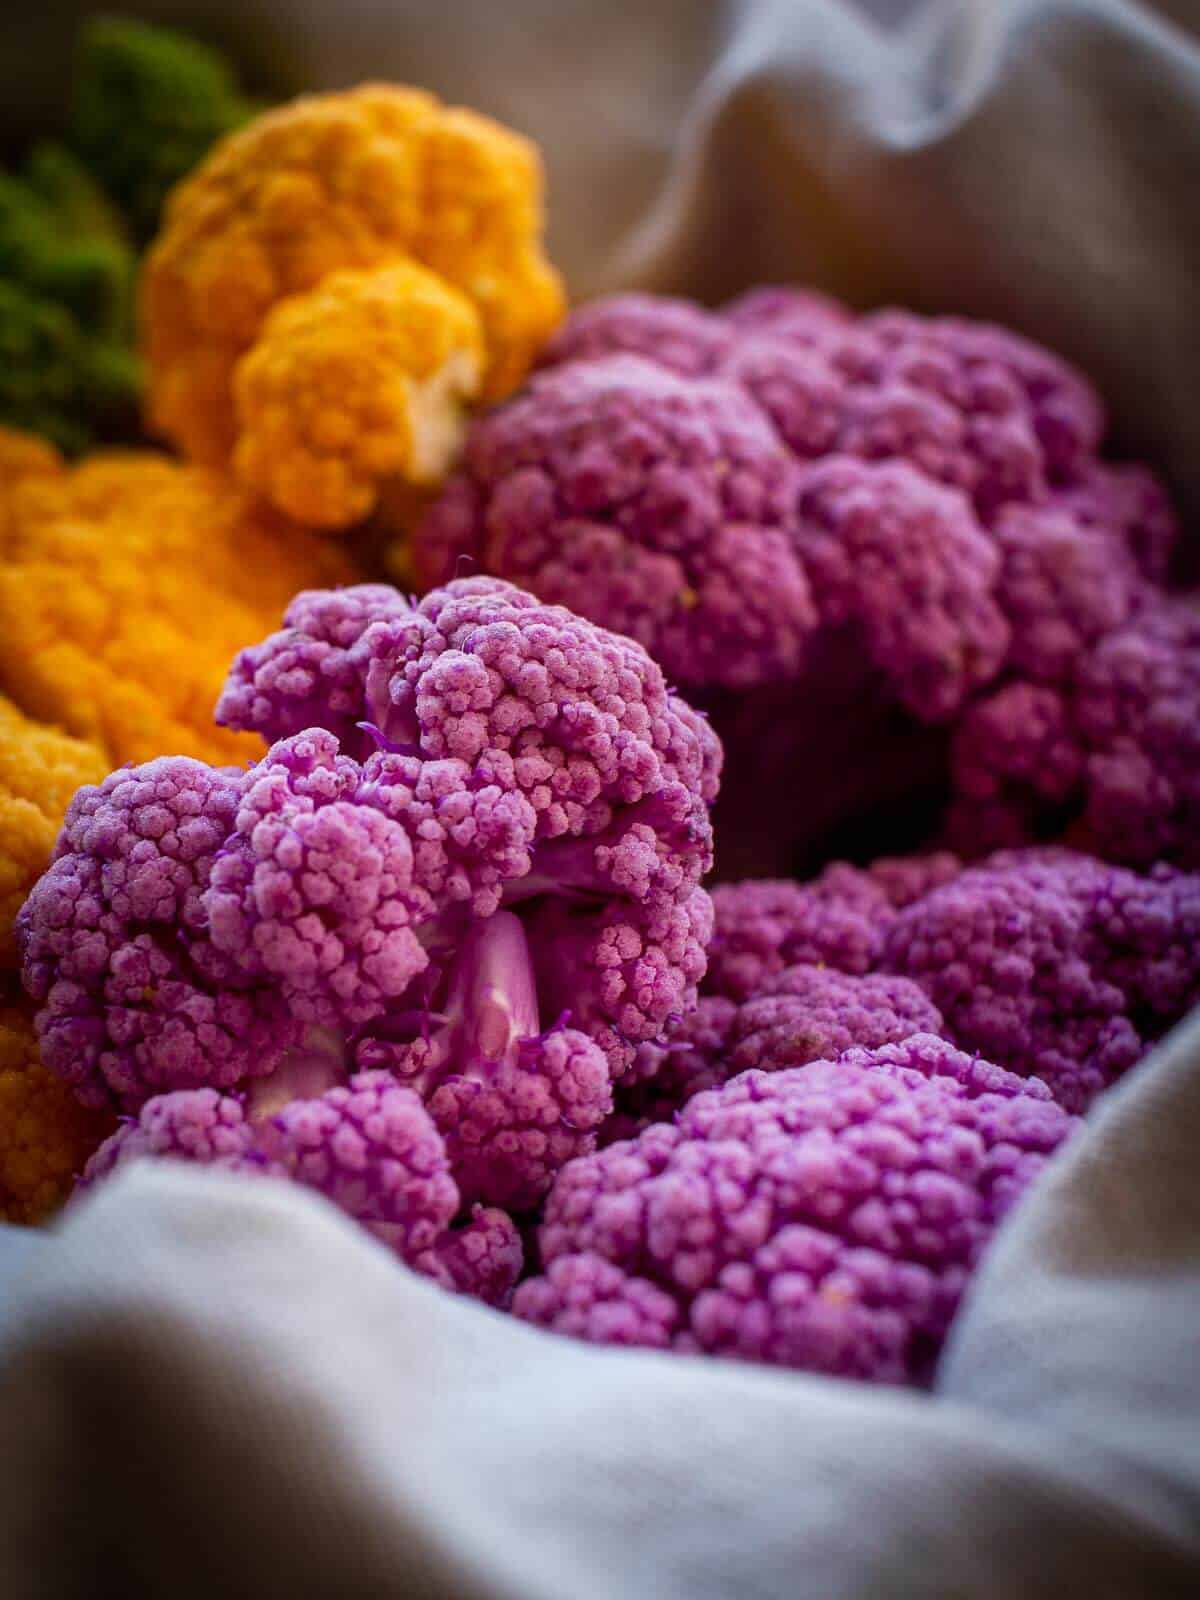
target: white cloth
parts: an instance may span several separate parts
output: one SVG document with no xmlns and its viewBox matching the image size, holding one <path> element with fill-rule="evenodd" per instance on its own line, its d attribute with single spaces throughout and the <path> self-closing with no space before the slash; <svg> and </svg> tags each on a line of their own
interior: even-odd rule
<svg viewBox="0 0 1200 1600">
<path fill-rule="evenodd" d="M 997 1239 L 929 1395 L 896 1393 L 739 1366 L 577 1347 L 432 1290 L 314 1197 L 283 1186 L 164 1166 L 124 1174 L 46 1237 L 0 1234 L 0 1593 L 14 1600 L 93 1596 L 443 1596 L 541 1600 L 985 1597 L 1196 1595 L 1200 1580 L 1200 1019 L 1115 1091 Z M 260 59 L 270 39 L 294 84 L 395 75 L 492 110 L 548 141 L 554 244 L 580 293 L 628 282 L 718 296 L 762 278 L 808 277 L 863 304 L 881 299 L 994 316 L 1050 340 L 1101 378 L 1127 442 L 1172 469 L 1180 490 L 1200 504 L 1200 413 L 1191 401 L 1200 343 L 1194 300 L 1200 255 L 1195 186 L 1200 137 L 1200 51 L 1181 25 L 1121 0 L 1023 0 L 872 8 L 901 21 L 887 30 L 838 0 L 762 0 L 725 12 L 700 0 L 521 0 L 307 6 L 256 0 L 241 7 Z M 64 46 L 66 5 L 19 18 L 32 84 Z M 145 9 L 197 17 L 194 3 Z"/>
</svg>

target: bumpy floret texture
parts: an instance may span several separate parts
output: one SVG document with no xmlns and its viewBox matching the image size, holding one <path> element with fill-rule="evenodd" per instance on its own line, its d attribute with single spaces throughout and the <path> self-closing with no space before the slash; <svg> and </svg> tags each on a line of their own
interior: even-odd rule
<svg viewBox="0 0 1200 1600">
<path fill-rule="evenodd" d="M 897 1383 L 926 1378 L 969 1276 L 999 1219 L 1071 1131 L 1072 1121 L 1038 1082 L 1022 1080 L 931 1035 L 917 1034 L 903 1042 L 777 1073 L 749 1072 L 688 1102 L 673 1126 L 659 1125 L 564 1168 L 551 1192 L 538 1236 L 543 1273 L 519 1287 L 513 1309 L 531 1322 L 584 1339 L 752 1359 L 806 1370 Z"/>
<path fill-rule="evenodd" d="M 674 681 L 742 686 L 795 675 L 816 616 L 808 582 L 789 530 L 797 488 L 794 464 L 762 414 L 735 386 L 717 379 L 687 379 L 636 356 L 569 363 L 538 375 L 522 394 L 475 426 L 468 441 L 464 470 L 422 522 L 415 549 L 420 571 L 430 581 L 441 581 L 467 553 L 490 571 L 529 583 L 543 597 L 589 615 L 643 643 Z"/>
<path fill-rule="evenodd" d="M 289 1179 L 321 1194 L 379 1238 L 404 1261 L 449 1288 L 501 1304 L 507 1299 L 521 1267 L 522 1251 L 515 1224 L 501 1211 L 478 1209 L 460 1226 L 454 1226 L 461 1205 L 442 1141 L 418 1097 L 384 1073 L 360 1073 L 315 1095 L 298 1095 L 264 1114 L 242 1099 L 211 1088 L 172 1092 L 152 1099 L 93 1155 L 83 1177 L 89 1187 L 136 1160 L 169 1158 L 255 1175 Z"/>
<path fill-rule="evenodd" d="M 807 884 L 788 880 L 752 880 L 716 886 L 712 895 L 715 923 L 705 984 L 706 992 L 740 1002 L 762 991 L 781 971 L 798 964 L 819 964 L 858 976 L 873 969 L 878 960 L 883 934 L 895 911 L 955 877 L 961 865 L 949 852 L 934 852 L 927 855 L 881 859 L 865 870 L 835 861 Z"/>
<path fill-rule="evenodd" d="M 147 452 L 95 456 L 69 472 L 25 472 L 0 487 L 0 687 L 27 713 L 101 745 L 111 765 L 180 752 L 218 761 L 243 760 L 261 752 L 261 743 L 214 726 L 213 709 L 233 652 L 271 626 L 297 588 L 353 576 L 346 557 L 316 537 L 257 507 L 228 481 Z"/>
<path fill-rule="evenodd" d="M 519 383 L 537 346 L 561 316 L 562 286 L 541 252 L 541 171 L 536 149 L 517 134 L 469 111 L 448 107 L 417 90 L 381 85 L 298 99 L 227 138 L 173 194 L 162 231 L 148 258 L 141 297 L 152 417 L 156 426 L 200 463 L 228 462 L 239 436 L 234 396 L 235 373 L 280 301 L 316 290 L 342 268 L 368 272 L 416 263 L 472 303 L 483 329 L 485 397 L 496 398 Z M 291 492 L 296 503 L 312 445 L 355 463 L 357 414 L 335 387 L 307 395 L 300 404 L 311 420 L 302 431 Z M 342 368 L 346 341 L 363 320 L 336 319 L 342 350 L 329 361 L 304 343 L 306 317 L 294 309 L 264 330 L 274 354 L 248 383 L 250 401 L 260 381 L 273 389 L 282 370 L 284 333 L 298 334 L 297 358 L 313 381 L 331 381 Z M 321 514 L 328 472 L 316 473 L 311 511 Z M 357 351 L 369 363 L 374 331 L 366 329 Z M 397 306 L 386 321 L 398 327 L 401 313 Z"/>
<path fill-rule="evenodd" d="M 642 1045 L 630 1074 L 618 1094 L 618 1116 L 604 1137 L 625 1136 L 651 1122 L 668 1120 L 696 1094 L 719 1085 L 745 1071 L 781 1071 L 823 1059 L 835 1059 L 853 1046 L 875 1047 L 902 1041 L 916 1033 L 942 1033 L 942 1017 L 921 988 L 910 980 L 884 974 L 850 975 L 825 966 L 795 965 L 765 980 L 752 997 L 739 1005 L 721 996 L 705 995 L 664 1044 Z"/>
<path fill-rule="evenodd" d="M 132 1111 L 161 1090 L 206 1086 L 232 1087 L 252 1075 L 269 1071 L 295 1036 L 296 1025 L 274 993 L 252 985 L 210 938 L 202 902 L 214 861 L 233 829 L 239 801 L 239 780 L 233 769 L 214 769 L 187 758 L 162 757 L 139 768 L 116 770 L 99 786 L 81 788 L 69 807 L 55 858 L 24 906 L 18 924 L 26 989 L 39 1004 L 37 1027 L 44 1060 L 88 1106 L 117 1105 Z"/>
<path fill-rule="evenodd" d="M 128 18 L 94 17 L 81 30 L 77 47 L 70 119 L 70 139 L 145 240 L 155 231 L 169 189 L 194 168 L 216 140 L 245 121 L 255 108 L 240 92 L 230 66 L 220 54 L 188 36 Z"/>
<path fill-rule="evenodd" d="M 18 1224 L 39 1224 L 65 1201 L 86 1161 L 112 1128 L 111 1117 L 84 1109 L 67 1087 L 41 1063 L 31 1017 L 23 1010 L 11 1005 L 0 1010 L 0 1219 Z"/>
<path fill-rule="evenodd" d="M 955 801 L 948 820 L 951 837 L 971 850 L 1049 835 L 1070 822 L 1075 842 L 1108 858 L 1144 866 L 1167 858 L 1189 868 L 1200 864 L 1200 610 L 1182 600 L 1149 605 L 1118 620 L 1111 630 L 1097 633 L 1091 649 L 1065 658 L 1059 681 L 1009 683 L 975 705 L 958 730 L 954 751 Z"/>
<path fill-rule="evenodd" d="M 404 261 L 385 270 L 334 272 L 315 291 L 283 300 L 268 315 L 256 345 L 237 367 L 234 392 L 239 431 L 234 460 L 237 476 L 285 512 L 322 527 L 340 528 L 361 520 L 374 508 L 381 484 L 398 477 L 414 484 L 439 481 L 461 442 L 464 406 L 479 393 L 485 360 L 482 329 L 472 301 L 431 272 Z"/>
<path fill-rule="evenodd" d="M 637 646 L 494 580 L 470 579 L 414 603 L 378 586 L 299 597 L 290 629 L 240 658 L 223 709 L 267 733 L 326 712 L 329 724 L 288 734 L 245 771 L 174 757 L 116 773 L 74 800 L 55 860 L 21 914 L 25 983 L 37 1001 L 45 1059 L 90 1103 L 137 1108 L 166 1089 L 228 1089 L 277 1074 L 314 1029 L 337 1041 L 339 1056 L 417 1088 L 445 1139 L 462 1200 L 532 1206 L 565 1160 L 590 1149 L 639 1043 L 657 1038 L 695 1004 L 712 914 L 700 881 L 712 857 L 707 805 L 716 784 L 720 751 L 707 725 L 667 693 L 660 671 Z"/>
<path fill-rule="evenodd" d="M 27 719 L 10 701 L 0 697 L 0 971 L 13 967 L 17 958 L 12 925 L 28 893 L 47 865 L 67 806 L 77 787 L 101 779 L 108 764 L 99 748 Z"/>
<path fill-rule="evenodd" d="M 947 1037 L 1013 1071 L 1042 1078 L 1067 1109 L 1082 1112 L 1200 997 L 1200 877 L 1160 865 L 1144 876 L 1067 850 L 1001 852 L 900 911 L 885 930 L 878 965 L 918 981 L 943 1014 Z"/>
<path fill-rule="evenodd" d="M 1186 738 L 1167 748 L 1156 727 L 1200 720 L 1190 635 L 1165 595 L 1179 524 L 1165 491 L 1148 470 L 1101 460 L 1104 413 L 1088 381 L 1052 354 L 998 327 L 889 311 L 860 316 L 803 291 L 759 290 L 719 312 L 645 295 L 619 296 L 575 312 L 544 352 L 542 369 L 522 393 L 472 425 L 461 467 L 419 523 L 412 555 L 426 582 L 475 563 L 641 639 L 716 724 L 729 749 L 731 780 L 718 821 L 723 873 L 789 871 L 835 828 L 907 808 L 930 811 L 952 790 L 952 840 L 974 855 L 1003 843 L 1034 842 L 1082 820 L 1084 843 L 1118 860 L 1189 859 L 1200 759 Z M 1095 700 L 1133 698 L 1135 730 L 1125 733 Z M 756 821 L 780 849 L 750 850 Z M 763 795 L 779 794 L 764 830 Z M 817 763 L 826 781 L 805 782 Z"/>
</svg>

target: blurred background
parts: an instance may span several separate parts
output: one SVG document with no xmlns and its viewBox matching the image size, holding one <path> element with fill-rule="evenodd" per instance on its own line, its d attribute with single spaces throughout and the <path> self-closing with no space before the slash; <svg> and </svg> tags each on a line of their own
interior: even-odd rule
<svg viewBox="0 0 1200 1600">
<path fill-rule="evenodd" d="M 719 299 L 757 280 L 805 279 L 863 306 L 888 302 L 994 318 L 1030 332 L 1082 364 L 1115 399 L 1118 448 L 1158 458 L 1193 505 L 1200 504 L 1200 429 L 1178 376 L 1200 362 L 1200 333 L 1192 308 L 1200 242 L 1200 212 L 1183 198 L 1200 143 L 1195 0 L 1109 0 L 1082 9 L 1070 0 L 526 0 L 500 5 L 491 0 L 168 0 L 109 7 L 55 0 L 37 7 L 6 6 L 0 22 L 0 140 L 13 152 L 30 130 L 52 131 L 65 108 L 74 39 L 81 19 L 112 10 L 170 23 L 232 53 L 250 90 L 268 98 L 380 77 L 412 82 L 494 114 L 540 141 L 549 175 L 549 246 L 577 298 L 629 284 Z"/>
</svg>

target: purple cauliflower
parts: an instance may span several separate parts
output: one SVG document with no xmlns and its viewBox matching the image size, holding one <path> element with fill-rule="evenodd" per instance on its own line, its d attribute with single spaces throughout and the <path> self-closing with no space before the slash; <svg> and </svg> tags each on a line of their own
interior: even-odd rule
<svg viewBox="0 0 1200 1600">
<path fill-rule="evenodd" d="M 343 1071 L 384 1071 L 419 1094 L 445 1143 L 461 1204 L 534 1205 L 564 1161 L 591 1148 L 639 1045 L 659 1038 L 694 1005 L 713 917 L 700 881 L 712 857 L 708 808 L 719 778 L 720 748 L 706 721 L 667 692 L 660 671 L 638 646 L 495 580 L 471 578 L 411 603 L 379 586 L 297 598 L 284 631 L 238 657 L 221 708 L 226 719 L 277 740 L 246 772 L 223 772 L 178 759 L 119 773 L 74 800 L 55 861 L 20 917 L 26 983 L 37 1000 L 45 1060 L 91 1102 L 137 1112 L 149 1098 L 173 1090 L 228 1090 L 289 1075 L 319 1040 L 334 1039 Z"/>
<path fill-rule="evenodd" d="M 245 1173 L 290 1179 L 321 1194 L 380 1239 L 403 1260 L 448 1288 L 501 1305 L 508 1301 L 522 1265 L 522 1250 L 518 1230 L 504 1211 L 477 1206 L 459 1226 L 455 1224 L 464 1207 L 442 1139 L 419 1097 L 383 1072 L 365 1072 L 341 1080 L 335 1070 L 336 1052 L 302 1051 L 271 1078 L 258 1080 L 249 1097 L 211 1089 L 178 1090 L 154 1097 L 95 1153 L 85 1170 L 81 1187 L 88 1188 L 134 1160 L 171 1158 Z"/>
<path fill-rule="evenodd" d="M 761 411 L 735 385 L 718 379 L 686 378 L 639 357 L 624 355 L 562 365 L 535 376 L 529 387 L 472 433 L 466 448 L 466 467 L 424 521 L 417 549 L 422 575 L 432 581 L 459 568 L 460 555 L 469 554 L 497 573 L 521 573 L 543 599 L 595 617 L 645 646 L 672 680 L 737 688 L 794 676 L 817 616 L 790 526 L 797 487 L 795 464 Z"/>
<path fill-rule="evenodd" d="M 945 851 L 922 856 L 881 859 L 865 870 L 835 861 L 807 884 L 788 880 L 753 880 L 716 886 L 712 896 L 715 921 L 705 985 L 706 992 L 740 1002 L 764 991 L 777 975 L 796 964 L 824 965 L 849 974 L 864 974 L 876 966 L 884 931 L 896 911 L 951 879 L 961 870 L 957 858 Z"/>
<path fill-rule="evenodd" d="M 954 799 L 947 826 L 953 840 L 972 852 L 1054 834 L 1070 824 L 1074 842 L 1105 857 L 1144 867 L 1165 859 L 1189 868 L 1200 866 L 1200 609 L 1178 601 L 1148 605 L 1117 618 L 1111 628 L 1097 627 L 1091 648 L 1061 655 L 1063 669 L 1057 681 L 1011 681 L 974 705 L 958 729 L 953 753 Z"/>
<path fill-rule="evenodd" d="M 1000 843 L 1034 842 L 1086 817 L 1088 844 L 1117 860 L 1187 859 L 1198 833 L 1187 817 L 1200 781 L 1200 752 L 1165 748 L 1155 729 L 1182 716 L 1200 727 L 1200 700 L 1188 628 L 1175 624 L 1164 587 L 1179 527 L 1166 493 L 1147 469 L 1100 460 L 1105 414 L 1090 384 L 1057 356 L 999 327 L 888 310 L 858 317 L 818 295 L 764 288 L 715 313 L 681 301 L 627 294 L 580 308 L 552 340 L 529 387 L 473 424 L 460 470 L 421 520 L 414 542 L 422 579 L 442 582 L 467 560 L 638 639 L 713 722 L 727 745 L 728 775 L 717 820 L 723 876 L 791 871 L 835 830 L 882 821 L 897 841 L 932 826 L 951 787 L 953 841 L 976 856 Z M 1135 696 L 1142 733 L 1114 733 L 1101 700 Z M 1140 640 L 1117 666 L 1108 641 L 1123 630 Z M 1041 774 L 1043 752 L 1073 768 Z M 1138 667 L 1138 649 L 1162 660 Z"/>
<path fill-rule="evenodd" d="M 885 974 L 851 975 L 826 966 L 796 965 L 767 978 L 751 997 L 739 1005 L 719 995 L 705 995 L 666 1043 L 642 1045 L 633 1068 L 617 1089 L 617 1115 L 606 1126 L 601 1142 L 628 1136 L 651 1122 L 668 1120 L 695 1095 L 750 1070 L 776 1072 L 823 1059 L 835 1059 L 853 1046 L 874 1047 L 900 1042 L 916 1033 L 941 1034 L 942 1017 L 920 987 L 910 980 Z"/>
<path fill-rule="evenodd" d="M 82 787 L 70 804 L 52 863 L 32 891 L 17 920 L 27 990 L 40 1006 L 37 1023 L 42 1059 L 88 1106 L 136 1108 L 149 1097 L 176 1087 L 225 1089 L 273 1069 L 299 1037 L 299 1028 L 278 995 L 248 975 L 212 941 L 204 901 L 212 869 L 235 826 L 242 784 L 238 774 L 183 757 L 162 757 L 137 768 L 121 768 L 96 787 Z"/>
<path fill-rule="evenodd" d="M 895 1383 L 926 1380 L 969 1278 L 996 1224 L 1071 1131 L 1073 1122 L 1036 1080 L 1024 1080 L 928 1034 L 916 1034 L 902 1042 L 774 1073 L 751 1071 L 688 1102 L 673 1125 L 661 1124 L 564 1167 L 548 1197 L 539 1236 L 541 1274 L 520 1285 L 513 1304 L 516 1315 L 554 1331 L 604 1343 L 637 1345 L 761 1361 L 823 1373 Z"/>
<path fill-rule="evenodd" d="M 1160 865 L 1144 876 L 1065 849 L 1003 851 L 900 910 L 884 929 L 877 965 L 917 981 L 941 1011 L 947 1037 L 1021 1075 L 1037 1075 L 1069 1111 L 1084 1111 L 1097 1095 L 1144 1056 L 1151 1044 L 1200 999 L 1200 876 Z"/>
</svg>

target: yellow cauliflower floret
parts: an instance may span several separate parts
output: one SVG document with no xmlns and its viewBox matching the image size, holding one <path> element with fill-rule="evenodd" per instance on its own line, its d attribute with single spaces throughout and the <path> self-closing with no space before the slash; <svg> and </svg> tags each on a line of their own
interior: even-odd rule
<svg viewBox="0 0 1200 1600">
<path fill-rule="evenodd" d="M 46 866 L 68 803 L 78 787 L 99 781 L 112 766 L 99 748 L 28 719 L 8 700 L 0 696 L 0 969 L 13 966 L 16 958 L 12 923 L 35 880 Z"/>
<path fill-rule="evenodd" d="M 34 476 L 45 477 L 62 473 L 65 469 L 62 457 L 53 445 L 39 436 L 0 426 L 0 490 L 5 490 L 18 480 Z"/>
<path fill-rule="evenodd" d="M 304 343 L 315 382 L 324 379 L 326 363 L 311 360 L 314 325 L 293 305 L 283 324 L 269 317 L 281 300 L 311 293 L 342 268 L 373 272 L 411 262 L 425 267 L 474 306 L 483 331 L 482 399 L 497 399 L 520 383 L 537 348 L 563 314 L 562 283 L 542 253 L 542 173 L 536 148 L 521 136 L 473 112 L 445 107 L 427 93 L 389 86 L 365 86 L 354 90 L 299 99 L 228 136 L 172 195 L 162 231 L 147 260 L 142 279 L 141 306 L 151 422 L 201 464 L 221 465 L 233 458 L 240 432 L 234 399 L 236 370 L 264 333 L 272 352 L 247 383 L 274 391 L 262 368 L 282 372 L 285 329 Z M 333 494 L 334 516 L 326 513 L 327 471 L 311 473 L 312 430 L 300 427 L 295 472 L 282 460 L 272 481 L 288 481 L 291 512 L 309 522 L 344 521 L 346 497 Z M 406 310 L 427 321 L 418 279 L 391 279 L 387 326 L 398 331 Z M 261 443 L 238 454 L 239 467 L 260 482 Z M 350 317 L 336 338 L 347 355 L 350 328 L 362 331 L 362 319 Z M 339 449 L 327 434 L 316 453 L 327 464 Z M 347 465 L 348 478 L 366 481 L 361 455 Z M 366 328 L 359 357 L 369 361 L 375 330 Z M 309 410 L 324 409 L 330 397 L 322 391 Z M 260 430 L 262 412 L 256 406 L 249 420 Z M 379 434 L 394 426 L 391 416 L 377 423 Z M 312 480 L 310 499 L 296 485 Z"/>
<path fill-rule="evenodd" d="M 112 1116 L 82 1108 L 67 1088 L 41 1064 L 31 1018 L 14 1006 L 0 1007 L 0 1217 L 9 1222 L 33 1224 L 41 1221 L 65 1201 L 89 1156 L 116 1126 Z"/>
<path fill-rule="evenodd" d="M 479 316 L 471 302 L 433 273 L 406 261 L 392 267 L 368 272 L 349 270 L 331 274 L 316 291 L 282 300 L 267 317 L 254 348 L 240 362 L 234 379 L 238 435 L 234 461 L 238 476 L 286 512 L 326 527 L 348 526 L 373 510 L 381 482 L 398 477 L 417 483 L 437 482 L 457 453 L 464 426 L 464 404 L 479 393 L 485 356 Z"/>
<path fill-rule="evenodd" d="M 38 436 L 0 426 L 0 538 L 4 537 L 8 524 L 10 492 L 18 482 L 57 477 L 65 471 L 65 462 L 53 445 Z"/>
<path fill-rule="evenodd" d="M 0 687 L 27 713 L 97 742 L 111 766 L 175 752 L 218 762 L 238 762 L 262 752 L 260 740 L 215 727 L 212 712 L 232 658 L 239 649 L 278 627 L 283 608 L 298 589 L 355 581 L 342 550 L 270 513 L 229 480 L 207 470 L 179 465 L 149 451 L 93 457 L 59 478 L 25 478 L 7 491 L 7 517 L 0 517 Z"/>
</svg>

